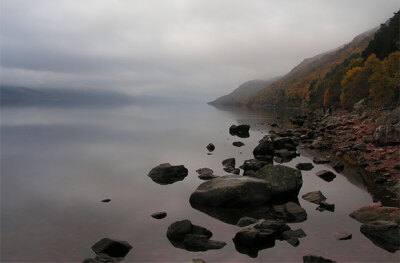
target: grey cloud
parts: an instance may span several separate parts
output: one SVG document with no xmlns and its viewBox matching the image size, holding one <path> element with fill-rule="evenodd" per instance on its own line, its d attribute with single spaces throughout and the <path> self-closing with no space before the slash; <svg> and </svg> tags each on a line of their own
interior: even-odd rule
<svg viewBox="0 0 400 263">
<path fill-rule="evenodd" d="M 1 45 L 1 83 L 30 86 L 59 87 L 97 87 L 123 90 L 127 92 L 187 92 L 200 93 L 210 97 L 227 93 L 248 79 L 272 77 L 286 73 L 303 59 L 337 47 L 351 40 L 354 36 L 380 24 L 390 17 L 400 6 L 397 0 L 387 0 L 321 1 L 317 0 L 295 1 L 270 1 L 254 0 L 250 1 L 228 0 L 215 1 L 207 0 L 175 0 L 171 1 L 157 0 L 136 1 L 104 0 L 69 1 L 37 0 L 5 0 L 0 3 Z"/>
</svg>

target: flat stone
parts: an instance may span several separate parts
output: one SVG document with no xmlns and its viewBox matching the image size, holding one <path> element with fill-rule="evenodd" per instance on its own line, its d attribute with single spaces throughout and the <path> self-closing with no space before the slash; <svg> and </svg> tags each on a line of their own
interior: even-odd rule
<svg viewBox="0 0 400 263">
<path fill-rule="evenodd" d="M 308 254 L 303 256 L 303 263 L 335 263 L 337 262 L 330 259 L 324 258 L 325 257 L 314 255 Z"/>
<path fill-rule="evenodd" d="M 326 200 L 326 198 L 322 193 L 321 191 L 313 191 L 315 192 L 310 192 L 306 194 L 305 194 L 301 197 L 305 200 L 319 205 L 321 202 Z"/>
<path fill-rule="evenodd" d="M 255 223 L 258 222 L 258 219 L 253 218 L 249 217 L 242 217 L 237 223 L 236 225 L 240 227 L 244 227 Z"/>
<path fill-rule="evenodd" d="M 348 240 L 352 238 L 352 234 L 347 232 L 336 232 L 334 235 L 335 239 L 340 240 Z"/>
<path fill-rule="evenodd" d="M 320 171 L 315 174 L 322 179 L 328 182 L 334 181 L 333 180 L 336 176 L 335 174 L 330 171 L 324 170 Z"/>
<path fill-rule="evenodd" d="M 236 141 L 231 144 L 236 147 L 241 147 L 245 145 L 243 142 L 239 141 Z"/>
<path fill-rule="evenodd" d="M 101 200 L 101 202 L 107 203 L 111 201 L 111 199 L 105 199 Z"/>
</svg>

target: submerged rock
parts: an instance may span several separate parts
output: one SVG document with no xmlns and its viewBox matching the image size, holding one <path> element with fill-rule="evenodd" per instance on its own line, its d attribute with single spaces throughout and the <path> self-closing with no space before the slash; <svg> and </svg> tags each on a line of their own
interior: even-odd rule
<svg viewBox="0 0 400 263">
<path fill-rule="evenodd" d="M 206 147 L 209 152 L 211 152 L 215 150 L 215 145 L 213 143 L 209 143 Z"/>
<path fill-rule="evenodd" d="M 173 166 L 168 163 L 163 163 L 165 164 L 160 164 L 159 166 L 155 167 L 149 172 L 148 176 L 155 182 L 162 185 L 171 184 L 184 179 L 188 174 L 188 170 L 182 165 Z"/>
<path fill-rule="evenodd" d="M 299 191 L 302 186 L 302 176 L 300 171 L 296 169 L 281 165 L 273 165 L 269 164 L 257 171 L 255 177 L 266 181 L 271 185 L 272 195 L 275 197 L 284 196 L 288 197 L 291 196 L 297 196 Z"/>
<path fill-rule="evenodd" d="M 111 257 L 116 258 L 122 258 L 126 256 L 132 248 L 132 247 L 128 242 L 124 241 L 115 240 L 108 238 L 104 238 L 92 245 L 92 250 L 97 254 L 104 254 Z"/>
<path fill-rule="evenodd" d="M 352 234 L 347 232 L 336 232 L 334 235 L 335 239 L 340 240 L 348 240 L 352 238 Z"/>
<path fill-rule="evenodd" d="M 315 174 L 322 179 L 328 182 L 334 181 L 333 180 L 336 176 L 335 174 L 330 171 L 324 170 L 320 171 Z"/>
<path fill-rule="evenodd" d="M 240 207 L 261 205 L 270 200 L 272 194 L 271 190 L 271 186 L 267 181 L 251 177 L 234 175 L 227 175 L 210 180 L 201 184 L 190 196 L 190 203 L 200 205 L 215 207 Z"/>
<path fill-rule="evenodd" d="M 315 167 L 310 163 L 298 163 L 296 166 L 297 169 L 302 170 L 308 171 L 313 169 Z"/>
<path fill-rule="evenodd" d="M 308 254 L 303 256 L 303 263 L 335 263 L 337 262 L 330 259 L 325 258 L 321 256 L 311 255 L 312 254 Z"/>
<path fill-rule="evenodd" d="M 321 191 L 313 191 L 315 192 L 310 192 L 306 194 L 305 194 L 301 197 L 305 200 L 319 205 L 321 202 L 326 200 L 326 198 L 322 193 Z"/>
<path fill-rule="evenodd" d="M 236 141 L 231 144 L 236 147 L 241 147 L 245 145 L 243 142 L 239 141 Z"/>
</svg>

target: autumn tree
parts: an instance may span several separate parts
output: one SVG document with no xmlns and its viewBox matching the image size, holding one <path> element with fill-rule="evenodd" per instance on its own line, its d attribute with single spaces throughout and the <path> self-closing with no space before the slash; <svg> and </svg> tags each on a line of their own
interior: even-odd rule
<svg viewBox="0 0 400 263">
<path fill-rule="evenodd" d="M 369 79 L 369 86 L 370 84 L 369 94 L 373 102 L 375 107 L 392 106 L 397 106 L 399 103 L 400 77 L 400 52 L 393 52 L 384 60 L 381 63 L 377 64 L 373 73 Z"/>
</svg>

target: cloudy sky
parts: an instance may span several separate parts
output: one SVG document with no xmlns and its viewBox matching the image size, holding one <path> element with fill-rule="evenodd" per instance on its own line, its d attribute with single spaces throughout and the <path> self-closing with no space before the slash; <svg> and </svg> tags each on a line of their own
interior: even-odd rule
<svg viewBox="0 0 400 263">
<path fill-rule="evenodd" d="M 171 94 L 176 92 L 210 98 L 228 93 L 242 83 L 251 79 L 265 79 L 286 73 L 305 58 L 337 47 L 349 41 L 358 34 L 375 27 L 389 18 L 400 8 L 399 0 L 276 0 L 131 0 L 1 0 L 0 18 L 1 28 L 1 80 L 3 84 L 33 87 L 79 87 L 112 89 L 135 93 Z"/>
</svg>

